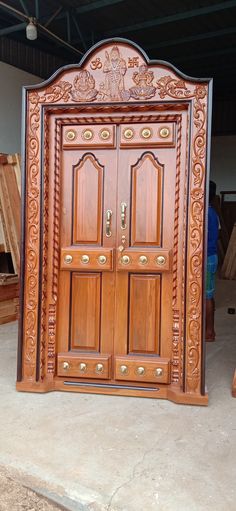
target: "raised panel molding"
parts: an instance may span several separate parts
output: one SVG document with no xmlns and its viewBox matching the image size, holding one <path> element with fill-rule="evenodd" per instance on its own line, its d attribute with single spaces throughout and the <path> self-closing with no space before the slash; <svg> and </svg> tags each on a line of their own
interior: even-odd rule
<svg viewBox="0 0 236 511">
<path fill-rule="evenodd" d="M 75 273 L 72 276 L 72 292 L 71 315 L 71 349 L 94 351 L 99 351 L 100 337 L 100 313 L 101 305 L 100 301 L 101 297 L 101 273 L 89 273 L 85 274 Z"/>
<path fill-rule="evenodd" d="M 159 332 L 160 310 L 160 291 L 161 279 L 160 275 L 134 275 L 134 274 L 130 276 L 129 320 L 129 353 L 159 354 Z"/>
<path fill-rule="evenodd" d="M 159 246 L 161 243 L 162 208 L 163 167 L 151 152 L 144 152 L 137 162 L 132 168 L 132 206 L 131 229 L 131 246 L 140 245 L 155 245 Z"/>
<path fill-rule="evenodd" d="M 103 166 L 101 166 L 95 156 L 91 153 L 86 153 L 76 166 L 74 168 L 74 179 L 73 208 L 73 212 L 72 216 L 73 220 L 73 244 L 92 244 L 101 245 L 102 237 L 102 223 L 103 179 Z"/>
</svg>

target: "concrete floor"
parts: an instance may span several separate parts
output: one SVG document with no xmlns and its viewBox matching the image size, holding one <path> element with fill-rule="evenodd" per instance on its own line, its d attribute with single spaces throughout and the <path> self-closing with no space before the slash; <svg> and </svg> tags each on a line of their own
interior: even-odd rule
<svg viewBox="0 0 236 511">
<path fill-rule="evenodd" d="M 236 306 L 236 282 L 222 281 L 218 283 L 216 321 L 217 341 L 207 345 L 207 383 L 209 394 L 209 407 L 182 406 L 159 400 L 62 393 L 53 393 L 44 395 L 20 393 L 15 392 L 16 341 L 17 327 L 15 323 L 0 326 L 0 464 L 10 470 L 16 479 L 54 499 L 74 511 L 209 511 L 236 511 L 236 399 L 231 397 L 231 385 L 236 359 L 236 315 L 227 315 L 227 306 Z"/>
</svg>

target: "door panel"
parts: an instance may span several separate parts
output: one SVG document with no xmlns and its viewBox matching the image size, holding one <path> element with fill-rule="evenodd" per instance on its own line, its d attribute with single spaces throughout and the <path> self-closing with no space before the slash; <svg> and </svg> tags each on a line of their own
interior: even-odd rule
<svg viewBox="0 0 236 511">
<path fill-rule="evenodd" d="M 73 273 L 71 291 L 72 295 L 71 306 L 71 349 L 74 349 L 99 351 L 100 339 L 100 312 L 101 302 L 100 298 L 101 290 L 101 273 L 93 273 L 81 274 Z"/>
<path fill-rule="evenodd" d="M 73 169 L 74 174 L 73 201 L 73 244 L 96 244 L 101 245 L 102 241 L 102 222 L 103 200 L 103 168 L 99 163 L 93 154 L 87 153 Z"/>
<path fill-rule="evenodd" d="M 135 383 L 168 383 L 170 376 L 170 361 L 168 348 L 162 349 L 171 342 L 171 320 L 163 330 L 161 317 L 168 314 L 171 308 L 173 233 L 173 220 L 168 212 L 173 211 L 175 170 L 173 163 L 175 156 L 175 124 L 170 122 L 165 128 L 166 140 L 161 139 L 159 123 L 149 123 L 116 126 L 107 124 L 74 126 L 75 139 L 68 138 L 68 126 L 64 132 L 64 143 L 62 175 L 60 282 L 61 295 L 59 299 L 59 324 L 63 327 L 58 333 L 58 375 L 74 378 L 108 379 Z M 133 130 L 134 138 L 132 145 L 124 136 L 127 129 Z M 154 137 L 148 146 L 146 136 L 149 132 Z M 102 140 L 101 133 L 110 138 L 110 142 Z M 92 134 L 91 138 L 82 139 L 87 132 Z M 68 317 L 62 320 L 64 313 Z"/>
<path fill-rule="evenodd" d="M 162 210 L 162 194 L 163 168 L 151 152 L 144 152 L 141 156 L 136 164 L 132 168 L 132 181 L 131 202 L 132 206 L 131 221 L 131 246 L 140 245 L 153 245 L 160 246 L 161 240 Z"/>
<path fill-rule="evenodd" d="M 159 340 L 160 306 L 160 275 L 134 275 L 130 274 L 130 281 L 129 306 L 129 353 L 159 354 Z"/>
<path fill-rule="evenodd" d="M 117 161 L 116 152 L 113 148 L 116 142 L 114 126 L 101 125 L 97 126 L 87 124 L 80 126 L 68 126 L 63 131 L 63 144 L 61 172 L 60 231 L 60 257 L 58 319 L 58 329 L 57 333 L 58 351 L 60 360 L 67 354 L 67 360 L 73 359 L 69 368 L 61 370 L 61 361 L 58 368 L 62 373 L 79 377 L 83 376 L 77 363 L 79 357 L 87 357 L 89 361 L 92 353 L 98 364 L 101 357 L 109 357 L 113 350 L 114 311 L 115 295 L 115 275 L 113 269 L 113 252 L 116 242 L 116 219 Z M 98 376 L 90 361 L 86 377 L 108 377 L 109 372 L 105 363 L 101 362 L 103 369 Z M 70 131 L 75 132 L 75 140 L 65 139 Z M 92 132 L 92 138 L 84 140 L 85 132 Z M 110 140 L 102 139 L 108 135 Z M 80 149 L 85 145 L 87 149 Z"/>
</svg>

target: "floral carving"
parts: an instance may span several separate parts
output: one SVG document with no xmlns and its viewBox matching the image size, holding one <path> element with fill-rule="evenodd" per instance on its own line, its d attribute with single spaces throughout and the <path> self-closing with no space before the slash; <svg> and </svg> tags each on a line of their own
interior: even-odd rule
<svg viewBox="0 0 236 511">
<path fill-rule="evenodd" d="M 95 100 L 98 93 L 98 92 L 95 88 L 95 81 L 93 77 L 88 70 L 81 70 L 76 76 L 73 82 L 73 88 L 71 91 L 71 96 L 73 100 L 73 101 L 80 102 L 93 101 Z"/>
<path fill-rule="evenodd" d="M 130 95 L 135 99 L 149 99 L 155 95 L 156 91 L 156 87 L 153 85 L 154 75 L 153 71 L 149 70 L 147 65 L 144 64 L 139 67 L 139 71 L 133 72 L 133 80 L 136 86 L 130 88 Z"/>
<path fill-rule="evenodd" d="M 193 95 L 191 91 L 187 88 L 185 83 L 184 80 L 174 78 L 170 76 L 164 76 L 159 79 L 156 83 L 157 84 L 157 88 L 159 91 L 160 98 L 163 99 L 167 96 L 169 96 L 176 99 L 181 98 L 187 98 L 192 96 Z"/>
</svg>

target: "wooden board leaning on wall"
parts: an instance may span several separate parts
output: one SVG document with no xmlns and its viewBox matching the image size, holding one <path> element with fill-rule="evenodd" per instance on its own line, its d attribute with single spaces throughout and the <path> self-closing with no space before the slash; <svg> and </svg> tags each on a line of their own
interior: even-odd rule
<svg viewBox="0 0 236 511">
<path fill-rule="evenodd" d="M 20 154 L 15 154 L 11 155 L 0 153 L 0 324 L 15 320 L 17 319 L 18 312 L 19 292 L 20 249 L 20 219 L 21 183 L 20 160 Z"/>
</svg>

